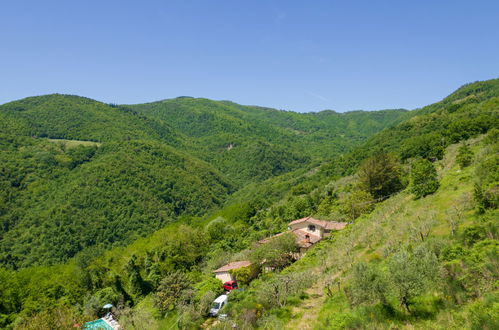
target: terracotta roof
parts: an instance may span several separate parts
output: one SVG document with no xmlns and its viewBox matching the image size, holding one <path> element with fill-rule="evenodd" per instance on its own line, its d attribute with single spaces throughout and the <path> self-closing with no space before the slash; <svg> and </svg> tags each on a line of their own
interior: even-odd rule
<svg viewBox="0 0 499 330">
<path fill-rule="evenodd" d="M 325 229 L 332 230 L 341 230 L 345 228 L 348 224 L 347 222 L 325 221 L 327 222 L 326 223 Z"/>
<path fill-rule="evenodd" d="M 307 222 L 315 225 L 320 226 L 328 230 L 340 230 L 345 228 L 348 223 L 344 222 L 327 221 L 323 220 L 319 220 L 312 217 L 305 217 L 291 222 L 287 225 L 291 226 L 298 223 Z"/>
<path fill-rule="evenodd" d="M 289 231 L 285 231 L 287 232 L 282 232 L 272 236 L 262 239 L 257 242 L 259 244 L 264 244 L 268 243 L 271 239 L 278 237 L 287 233 L 289 233 Z"/>
<path fill-rule="evenodd" d="M 250 266 L 252 262 L 248 261 L 238 261 L 236 262 L 232 262 L 219 268 L 219 269 L 214 270 L 213 272 L 217 273 L 218 272 L 226 272 L 230 270 L 237 269 Z"/>
<path fill-rule="evenodd" d="M 301 247 L 309 247 L 314 244 L 321 240 L 321 237 L 318 236 L 307 232 L 303 230 L 299 229 L 292 230 L 293 235 L 294 233 L 297 239 L 297 244 Z"/>
<path fill-rule="evenodd" d="M 282 235 L 289 233 L 293 233 L 296 237 L 297 244 L 301 247 L 308 247 L 316 243 L 322 239 L 317 235 L 313 234 L 312 234 L 300 229 L 296 229 L 292 230 L 280 233 L 273 236 L 268 237 L 257 242 L 260 244 L 265 244 L 267 243 L 271 240 Z M 309 239 L 307 240 L 305 235 L 309 235 Z"/>
</svg>

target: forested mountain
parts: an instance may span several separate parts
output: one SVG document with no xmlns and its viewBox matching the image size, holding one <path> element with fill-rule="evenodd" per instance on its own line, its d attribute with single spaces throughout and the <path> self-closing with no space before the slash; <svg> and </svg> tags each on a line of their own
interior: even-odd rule
<svg viewBox="0 0 499 330">
<path fill-rule="evenodd" d="M 26 136 L 103 142 L 142 139 L 159 141 L 175 147 L 208 162 L 240 186 L 252 182 L 259 181 L 328 159 L 357 145 L 373 134 L 394 123 L 402 117 L 405 111 L 397 110 L 374 112 L 355 112 L 340 114 L 330 111 L 313 114 L 301 114 L 265 108 L 243 106 L 230 102 L 221 102 L 204 99 L 180 98 L 145 104 L 123 106 L 106 104 L 86 98 L 77 96 L 55 94 L 28 98 L 0 105 L 0 127 L 3 133 Z"/>
<path fill-rule="evenodd" d="M 484 82 L 480 82 L 463 86 L 440 102 L 428 106 L 412 112 L 412 118 L 373 137 L 363 146 L 365 150 L 377 147 L 385 148 L 400 152 L 403 159 L 416 156 L 441 158 L 443 148 L 450 144 L 485 132 L 492 127 L 496 127 L 498 123 L 497 109 L 499 105 L 499 79 Z"/>
<path fill-rule="evenodd" d="M 348 150 L 364 141 L 369 137 L 403 118 L 407 111 L 403 110 L 388 110 L 372 112 L 358 111 L 341 114 L 331 111 L 303 114 L 260 107 L 239 105 L 232 102 L 183 97 L 151 103 L 127 106 L 136 111 L 167 122 L 173 127 L 192 138 L 193 143 L 198 146 L 197 155 L 211 163 L 239 183 L 265 179 L 297 169 L 305 167 L 311 163 L 327 160 Z"/>
<path fill-rule="evenodd" d="M 16 169 L 16 173 L 4 173 L 2 180 L 3 192 L 2 239 L 0 243 L 0 263 L 16 268 L 30 265 L 45 264 L 66 260 L 87 247 L 107 248 L 116 244 L 121 245 L 151 233 L 182 215 L 202 215 L 210 210 L 221 206 L 232 189 L 230 185 L 222 175 L 207 164 L 159 143 L 139 141 L 127 141 L 119 143 L 115 142 L 105 144 L 98 148 L 94 146 L 69 148 L 61 148 L 59 144 L 35 143 L 28 148 L 24 145 L 1 153 L 2 170 Z"/>
<path fill-rule="evenodd" d="M 58 139 L 85 140 L 101 142 L 119 140 L 142 139 L 149 139 L 160 140 L 171 145 L 179 145 L 184 138 L 164 123 L 141 115 L 128 109 L 106 104 L 83 97 L 68 95 L 53 94 L 49 95 L 31 97 L 0 105 L 0 124 L 1 132 L 16 135 L 53 138 Z"/>
<path fill-rule="evenodd" d="M 230 194 L 251 182 L 257 182 L 295 170 L 307 168 L 350 148 L 403 115 L 405 111 L 390 111 L 388 115 L 372 112 L 338 115 L 339 119 L 324 126 L 308 119 L 308 114 L 291 114 L 305 132 L 298 134 L 280 126 L 276 116 L 288 117 L 290 113 L 265 108 L 247 107 L 202 99 L 181 98 L 143 105 L 129 106 L 110 105 L 79 96 L 54 94 L 15 101 L 0 106 L 2 193 L 0 201 L 0 264 L 14 268 L 61 262 L 88 248 L 105 248 L 126 243 L 149 234 L 181 216 L 201 216 L 222 206 Z M 303 139 L 311 133 L 334 136 L 333 142 L 326 139 Z M 260 116 L 271 112 L 268 119 Z"/>
<path fill-rule="evenodd" d="M 275 271 L 262 273 L 258 267 L 241 278 L 242 292 L 232 293 L 227 311 L 230 321 L 242 328 L 302 328 L 301 315 L 308 312 L 307 325 L 318 328 L 451 328 L 455 327 L 496 328 L 497 322 L 497 248 L 499 79 L 465 85 L 440 102 L 413 111 L 391 110 L 339 114 L 332 111 L 304 114 L 205 99 L 181 98 L 139 105 L 109 105 L 77 96 L 53 95 L 29 98 L 0 105 L 0 327 L 27 329 L 63 329 L 96 317 L 104 303 L 114 303 L 120 322 L 127 328 L 199 328 L 215 295 L 220 293 L 220 283 L 212 278 L 212 271 L 227 262 L 248 259 Z M 319 243 L 294 265 L 284 257 L 292 246 L 285 239 L 268 247 L 254 248 L 255 241 L 285 230 L 289 221 L 311 215 L 323 219 L 349 221 L 348 228 Z"/>
</svg>

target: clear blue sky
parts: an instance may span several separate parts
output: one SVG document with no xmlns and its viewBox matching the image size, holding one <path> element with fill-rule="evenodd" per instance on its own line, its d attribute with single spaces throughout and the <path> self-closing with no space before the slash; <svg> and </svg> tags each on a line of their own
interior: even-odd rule
<svg viewBox="0 0 499 330">
<path fill-rule="evenodd" d="M 140 103 L 185 95 L 230 100 L 244 104 L 253 104 L 303 112 L 330 109 L 341 111 L 359 109 L 416 108 L 439 100 L 464 83 L 499 77 L 499 1 L 466 0 L 367 1 L 249 1 L 227 0 L 182 1 L 34 0 L 1 0 L 0 5 L 0 103 L 28 96 L 57 92 L 75 94 L 113 103 Z"/>
</svg>

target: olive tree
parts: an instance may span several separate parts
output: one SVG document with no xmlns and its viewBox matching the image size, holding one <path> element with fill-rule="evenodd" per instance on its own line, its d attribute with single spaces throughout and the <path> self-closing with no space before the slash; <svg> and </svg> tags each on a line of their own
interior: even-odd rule
<svg viewBox="0 0 499 330">
<path fill-rule="evenodd" d="M 307 287 L 308 284 L 313 282 L 313 277 L 309 274 L 304 272 L 302 273 L 291 273 L 278 275 L 263 283 L 257 292 L 258 299 L 261 304 L 269 308 L 280 307 L 278 308 L 284 307 L 287 303 L 288 298 L 292 295 L 297 294 Z"/>
<path fill-rule="evenodd" d="M 405 249 L 393 255 L 388 264 L 389 268 L 390 281 L 394 288 L 400 303 L 410 313 L 410 309 L 411 299 L 423 293 L 430 288 L 440 276 L 438 261 L 434 253 L 430 251 L 424 246 L 418 246 L 413 252 Z"/>
<path fill-rule="evenodd" d="M 286 234 L 273 238 L 267 243 L 261 245 L 254 250 L 250 256 L 250 259 L 253 265 L 257 267 L 268 267 L 277 270 L 282 269 L 291 264 L 293 259 L 292 254 L 299 251 L 299 248 L 296 242 L 296 237 L 291 233 L 286 233 Z"/>
<path fill-rule="evenodd" d="M 350 289 L 351 297 L 351 301 L 354 305 L 367 304 L 374 304 L 380 302 L 385 305 L 387 304 L 387 297 L 389 290 L 388 291 L 389 286 L 386 272 L 377 265 L 370 263 L 360 262 L 354 266 L 353 271 Z"/>
</svg>

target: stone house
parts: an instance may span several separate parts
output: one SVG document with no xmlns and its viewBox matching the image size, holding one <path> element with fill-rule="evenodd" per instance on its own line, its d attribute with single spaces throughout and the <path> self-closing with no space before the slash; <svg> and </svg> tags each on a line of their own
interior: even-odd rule
<svg viewBox="0 0 499 330">
<path fill-rule="evenodd" d="M 288 225 L 288 231 L 263 239 L 258 242 L 260 244 L 265 244 L 273 238 L 277 237 L 290 232 L 296 236 L 296 241 L 300 249 L 300 254 L 295 257 L 298 258 L 309 248 L 322 239 L 327 236 L 333 231 L 345 229 L 344 228 L 349 224 L 345 222 L 340 222 L 321 220 L 311 217 L 307 217 L 292 221 Z"/>
</svg>

